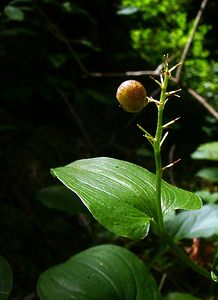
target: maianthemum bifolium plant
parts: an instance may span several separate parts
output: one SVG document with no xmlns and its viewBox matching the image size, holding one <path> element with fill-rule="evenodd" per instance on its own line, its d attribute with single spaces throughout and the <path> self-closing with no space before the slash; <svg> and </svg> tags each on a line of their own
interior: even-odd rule
<svg viewBox="0 0 218 300">
<path fill-rule="evenodd" d="M 159 86 L 161 91 L 159 100 L 148 97 L 142 84 L 134 80 L 128 80 L 120 85 L 116 95 L 121 107 L 128 112 L 140 112 L 149 102 L 157 106 L 157 123 L 155 136 L 151 135 L 147 130 L 138 125 L 153 148 L 156 170 L 155 174 L 137 165 L 128 162 L 107 157 L 101 157 L 78 160 L 63 167 L 56 168 L 51 170 L 52 174 L 58 178 L 63 184 L 79 196 L 81 200 L 91 213 L 102 225 L 115 234 L 135 240 L 143 239 L 148 235 L 150 227 L 157 236 L 165 249 L 169 249 L 191 268 L 208 279 L 217 281 L 218 273 L 217 258 L 215 257 L 213 268 L 211 272 L 203 268 L 189 258 L 177 244 L 176 241 L 186 236 L 197 217 L 196 211 L 202 207 L 202 200 L 193 193 L 178 188 L 162 180 L 162 175 L 165 169 L 171 167 L 174 163 L 167 166 L 162 166 L 161 151 L 168 133 L 167 128 L 175 123 L 178 118 L 164 125 L 163 120 L 164 107 L 171 96 L 176 96 L 180 90 L 172 91 L 167 90 L 168 82 L 172 72 L 179 64 L 168 68 L 168 55 L 165 55 L 159 81 L 154 79 Z M 39 278 L 37 286 L 37 294 L 41 300 L 63 300 L 70 299 L 85 300 L 91 299 L 147 300 L 155 300 L 162 299 L 156 283 L 151 274 L 144 264 L 138 257 L 128 250 L 119 246 L 106 244 L 90 248 L 74 256 L 64 263 L 53 267 L 43 273 Z M 179 222 L 186 222 L 186 227 L 179 226 L 176 222 L 169 223 L 165 222 L 165 216 L 177 209 L 194 211 L 193 215 L 185 216 L 185 220 L 181 217 Z M 189 224 L 188 217 L 192 218 Z"/>
</svg>

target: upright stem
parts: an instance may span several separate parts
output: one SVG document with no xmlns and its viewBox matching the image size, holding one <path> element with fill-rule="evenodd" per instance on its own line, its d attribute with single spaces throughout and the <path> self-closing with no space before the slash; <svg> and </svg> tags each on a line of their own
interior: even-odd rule
<svg viewBox="0 0 218 300">
<path fill-rule="evenodd" d="M 162 209 L 161 202 L 161 182 L 163 169 L 161 159 L 161 150 L 163 127 L 163 113 L 165 104 L 167 100 L 168 95 L 167 90 L 168 81 L 170 76 L 170 72 L 177 67 L 177 65 L 172 68 L 168 71 L 168 58 L 166 55 L 165 58 L 163 72 L 163 78 L 161 78 L 161 82 L 156 82 L 161 86 L 161 91 L 160 100 L 157 105 L 158 107 L 158 115 L 156 132 L 155 137 L 153 140 L 153 147 L 155 160 L 156 172 L 156 217 L 155 219 L 157 226 L 159 237 L 164 241 L 163 246 L 165 252 L 165 247 L 169 246 L 172 252 L 176 255 L 186 264 L 194 270 L 206 278 L 211 279 L 211 273 L 201 267 L 193 261 L 189 259 L 187 255 L 180 249 L 168 235 L 165 230 L 164 226 Z"/>
<path fill-rule="evenodd" d="M 161 151 L 161 141 L 163 129 L 162 124 L 163 126 L 163 113 L 164 107 L 166 100 L 167 95 L 166 94 L 169 76 L 168 70 L 168 66 L 167 61 L 165 61 L 164 68 L 164 78 L 163 82 L 161 86 L 161 90 L 160 101 L 158 105 L 158 116 L 156 132 L 154 142 L 154 152 L 156 171 L 156 192 L 157 220 L 159 232 L 159 236 L 163 237 L 165 232 L 164 227 L 163 217 L 161 203 L 161 186 L 162 172 Z"/>
<path fill-rule="evenodd" d="M 170 72 L 168 70 L 168 65 L 167 61 L 168 57 L 166 55 L 164 65 L 164 78 L 161 82 L 160 87 L 161 85 L 161 91 L 160 100 L 158 104 L 158 115 L 156 132 L 153 145 L 154 151 L 155 162 L 156 170 L 156 209 L 157 213 L 156 220 L 158 227 L 160 239 L 161 237 L 170 248 L 174 254 L 178 256 L 182 261 L 194 270 L 206 278 L 211 279 L 211 276 L 209 272 L 198 265 L 194 262 L 190 260 L 187 256 L 174 242 L 166 233 L 164 227 L 163 216 L 161 204 L 161 184 L 162 174 L 163 168 L 162 170 L 161 153 L 161 144 L 163 128 L 163 115 L 164 107 L 167 99 L 167 89 L 168 81 L 170 76 Z"/>
</svg>

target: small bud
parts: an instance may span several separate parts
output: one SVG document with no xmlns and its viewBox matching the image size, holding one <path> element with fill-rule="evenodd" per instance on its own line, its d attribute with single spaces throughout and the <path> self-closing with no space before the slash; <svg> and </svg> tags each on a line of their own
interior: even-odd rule
<svg viewBox="0 0 218 300">
<path fill-rule="evenodd" d="M 122 108 L 128 112 L 134 113 L 139 112 L 148 104 L 148 101 L 146 97 L 146 91 L 144 87 L 140 82 L 133 80 L 129 80 L 125 81 L 119 86 L 117 90 L 116 97 Z"/>
</svg>

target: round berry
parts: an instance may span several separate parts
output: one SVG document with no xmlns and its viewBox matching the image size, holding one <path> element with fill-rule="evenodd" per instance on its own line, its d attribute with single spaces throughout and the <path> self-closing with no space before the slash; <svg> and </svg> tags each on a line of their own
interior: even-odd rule
<svg viewBox="0 0 218 300">
<path fill-rule="evenodd" d="M 134 113 L 139 112 L 148 104 L 148 101 L 146 97 L 146 91 L 143 85 L 139 82 L 135 80 L 129 80 L 125 81 L 119 86 L 117 90 L 116 97 L 122 108 L 128 112 Z"/>
</svg>

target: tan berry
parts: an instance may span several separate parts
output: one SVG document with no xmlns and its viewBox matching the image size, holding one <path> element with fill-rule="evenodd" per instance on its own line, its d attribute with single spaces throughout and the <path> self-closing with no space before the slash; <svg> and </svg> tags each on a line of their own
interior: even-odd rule
<svg viewBox="0 0 218 300">
<path fill-rule="evenodd" d="M 148 104 L 148 100 L 146 98 L 146 91 L 143 85 L 139 82 L 135 80 L 128 80 L 126 81 L 125 81 L 119 86 L 117 90 L 116 97 L 120 104 L 122 108 L 128 112 L 134 113 L 139 112 Z"/>
</svg>

